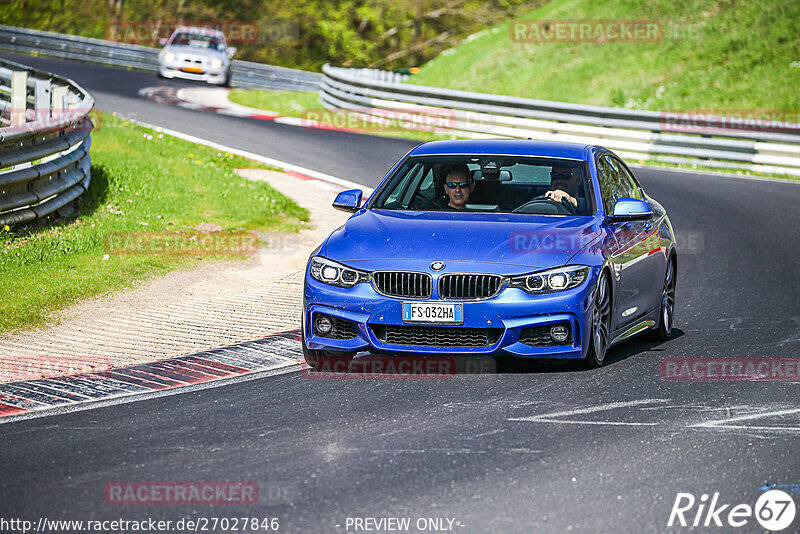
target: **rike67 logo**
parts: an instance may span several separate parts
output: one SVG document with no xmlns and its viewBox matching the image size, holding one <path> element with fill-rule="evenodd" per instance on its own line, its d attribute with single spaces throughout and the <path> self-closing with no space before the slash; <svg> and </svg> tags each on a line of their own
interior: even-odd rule
<svg viewBox="0 0 800 534">
<path fill-rule="evenodd" d="M 774 489 L 770 489 L 761 495 L 757 500 L 754 507 L 748 504 L 724 504 L 720 499 L 720 495 L 717 491 L 711 497 L 704 493 L 698 500 L 692 493 L 678 493 L 674 502 L 667 525 L 669 527 L 677 526 L 690 527 L 731 527 L 738 528 L 750 524 L 754 518 L 761 527 L 770 531 L 782 531 L 791 525 L 796 515 L 795 503 L 790 495 L 783 491 Z"/>
</svg>

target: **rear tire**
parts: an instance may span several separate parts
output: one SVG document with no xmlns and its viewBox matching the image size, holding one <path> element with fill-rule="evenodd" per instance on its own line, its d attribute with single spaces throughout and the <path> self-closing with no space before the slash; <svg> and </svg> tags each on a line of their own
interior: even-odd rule
<svg viewBox="0 0 800 534">
<path fill-rule="evenodd" d="M 587 367 L 592 368 L 598 368 L 602 366 L 604 362 L 608 345 L 608 338 L 610 329 L 611 307 L 611 290 L 606 271 L 601 271 L 596 290 L 593 304 L 592 323 L 589 340 L 589 346 L 585 362 Z"/>
<path fill-rule="evenodd" d="M 651 331 L 651 339 L 659 341 L 666 341 L 670 339 L 674 321 L 674 306 L 675 298 L 676 278 L 675 257 L 671 256 L 667 264 L 664 285 L 662 292 L 662 300 L 659 315 L 659 322 L 657 328 Z"/>
</svg>

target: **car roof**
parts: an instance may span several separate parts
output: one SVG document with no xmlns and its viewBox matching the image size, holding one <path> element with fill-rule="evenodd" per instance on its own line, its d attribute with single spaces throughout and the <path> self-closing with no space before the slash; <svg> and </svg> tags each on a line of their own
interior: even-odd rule
<svg viewBox="0 0 800 534">
<path fill-rule="evenodd" d="M 600 148 L 587 144 L 517 139 L 492 139 L 490 140 L 460 140 L 430 141 L 417 146 L 410 152 L 408 156 L 435 155 L 511 155 L 544 157 L 583 160 L 587 160 L 593 148 Z"/>
</svg>

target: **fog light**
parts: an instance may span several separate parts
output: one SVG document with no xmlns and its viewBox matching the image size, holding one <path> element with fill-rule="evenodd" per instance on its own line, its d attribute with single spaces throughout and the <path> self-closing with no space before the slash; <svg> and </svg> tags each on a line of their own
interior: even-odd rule
<svg viewBox="0 0 800 534">
<path fill-rule="evenodd" d="M 323 315 L 319 315 L 315 320 L 315 331 L 320 334 L 326 334 L 330 332 L 332 328 L 332 322 L 330 318 Z"/>
<path fill-rule="evenodd" d="M 554 325 L 550 330 L 550 336 L 552 340 L 558 343 L 562 343 L 567 340 L 569 336 L 569 332 L 568 328 L 562 325 Z"/>
</svg>

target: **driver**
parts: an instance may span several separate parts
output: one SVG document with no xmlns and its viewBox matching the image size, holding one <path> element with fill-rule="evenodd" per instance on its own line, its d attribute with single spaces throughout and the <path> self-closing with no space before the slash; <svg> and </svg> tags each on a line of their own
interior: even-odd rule
<svg viewBox="0 0 800 534">
<path fill-rule="evenodd" d="M 550 174 L 551 178 L 551 189 L 545 193 L 545 197 L 556 202 L 561 202 L 565 200 L 571 204 L 577 209 L 578 213 L 583 213 L 586 208 L 586 203 L 584 198 L 577 198 L 578 190 L 582 180 L 582 176 L 579 169 L 573 167 L 556 165 L 552 167 Z"/>
<path fill-rule="evenodd" d="M 448 198 L 448 202 L 447 207 L 451 209 L 464 210 L 470 195 L 474 189 L 475 185 L 471 172 L 465 164 L 452 167 L 447 172 L 444 186 L 444 190 Z"/>
</svg>

